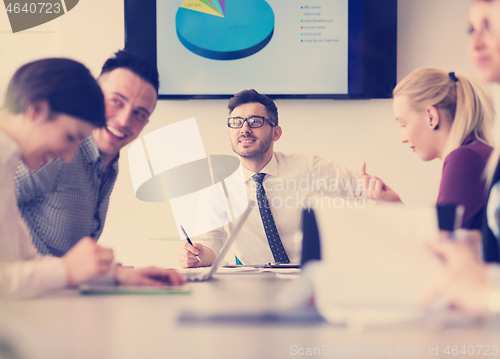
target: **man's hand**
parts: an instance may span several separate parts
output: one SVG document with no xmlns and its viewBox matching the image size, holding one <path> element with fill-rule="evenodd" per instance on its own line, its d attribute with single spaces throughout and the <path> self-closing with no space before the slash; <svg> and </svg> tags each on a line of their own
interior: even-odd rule
<svg viewBox="0 0 500 359">
<path fill-rule="evenodd" d="M 81 284 L 100 275 L 104 274 L 110 270 L 114 258 L 113 251 L 98 245 L 92 237 L 84 237 L 62 257 L 63 262 L 66 267 L 68 275 L 68 285 L 73 286 Z"/>
<path fill-rule="evenodd" d="M 202 266 L 210 266 L 215 259 L 215 254 L 210 249 L 205 247 L 200 243 L 194 243 L 191 246 L 187 241 L 184 245 L 179 248 L 178 255 L 178 259 L 180 267 L 191 268 L 196 268 Z M 201 260 L 200 262 L 196 256 L 197 254 Z"/>
<path fill-rule="evenodd" d="M 137 269 L 129 267 L 116 266 L 114 275 L 119 284 L 133 286 L 162 286 L 166 285 L 177 286 L 185 284 L 184 278 L 176 271 L 172 269 L 164 269 L 153 267 L 141 268 Z"/>
<path fill-rule="evenodd" d="M 195 256 L 198 255 L 202 261 L 204 254 L 204 246 L 200 243 L 194 243 L 191 246 L 187 241 L 184 245 L 179 248 L 178 255 L 179 265 L 183 267 L 190 268 L 196 268 L 201 266 L 201 261 Z"/>
<path fill-rule="evenodd" d="M 365 198 L 377 201 L 392 202 L 402 202 L 399 196 L 394 191 L 378 178 L 370 175 L 366 173 L 366 163 L 363 161 L 361 171 L 361 178 L 363 181 L 363 194 Z"/>
</svg>

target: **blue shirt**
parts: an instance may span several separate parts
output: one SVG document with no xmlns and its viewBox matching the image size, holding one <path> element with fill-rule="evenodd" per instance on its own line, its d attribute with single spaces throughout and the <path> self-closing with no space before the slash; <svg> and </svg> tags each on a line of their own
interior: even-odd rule
<svg viewBox="0 0 500 359">
<path fill-rule="evenodd" d="M 30 171 L 21 161 L 18 166 L 15 180 L 16 194 L 20 211 L 30 230 L 34 244 L 41 254 L 50 254 L 56 256 L 62 256 L 84 236 L 90 236 L 97 240 L 102 233 L 109 202 L 109 198 L 118 174 L 118 155 L 104 171 L 104 164 L 93 138 L 89 136 L 81 145 L 71 163 L 67 163 L 60 159 L 51 161 L 36 172 Z"/>
</svg>

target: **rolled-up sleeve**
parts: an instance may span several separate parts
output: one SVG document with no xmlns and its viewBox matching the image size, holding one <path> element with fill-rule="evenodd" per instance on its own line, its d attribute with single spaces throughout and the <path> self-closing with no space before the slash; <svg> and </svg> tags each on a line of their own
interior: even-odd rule
<svg viewBox="0 0 500 359">
<path fill-rule="evenodd" d="M 356 173 L 343 166 L 337 164 L 331 160 L 314 156 L 312 165 L 315 176 L 315 181 L 319 191 L 327 193 L 333 196 L 340 196 L 345 197 L 349 196 L 354 197 L 360 197 L 363 195 L 362 191 L 362 187 L 359 182 L 360 176 Z"/>
</svg>

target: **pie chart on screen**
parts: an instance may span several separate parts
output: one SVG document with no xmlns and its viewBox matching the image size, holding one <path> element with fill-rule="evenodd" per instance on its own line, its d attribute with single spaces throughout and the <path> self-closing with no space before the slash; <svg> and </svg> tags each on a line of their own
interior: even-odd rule
<svg viewBox="0 0 500 359">
<path fill-rule="evenodd" d="M 275 20 L 272 8 L 265 0 L 186 0 L 180 6 L 176 15 L 176 29 L 178 38 L 184 47 L 196 55 L 213 60 L 234 60 L 251 56 L 266 47 L 273 37 Z"/>
</svg>

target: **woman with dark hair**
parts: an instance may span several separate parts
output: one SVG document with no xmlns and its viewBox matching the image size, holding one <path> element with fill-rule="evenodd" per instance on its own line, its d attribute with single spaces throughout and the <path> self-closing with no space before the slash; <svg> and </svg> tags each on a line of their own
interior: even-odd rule
<svg viewBox="0 0 500 359">
<path fill-rule="evenodd" d="M 43 164 L 55 157 L 60 157 L 69 162 L 73 154 L 81 141 L 88 136 L 95 127 L 101 127 L 105 125 L 104 99 L 100 88 L 87 69 L 81 64 L 69 59 L 54 58 L 36 61 L 25 65 L 18 69 L 11 80 L 8 87 L 5 100 L 5 105 L 1 113 L 0 128 L 21 146 L 23 161 L 32 169 L 36 170 Z"/>
<path fill-rule="evenodd" d="M 100 88 L 88 70 L 82 64 L 68 59 L 53 58 L 31 62 L 17 70 L 8 87 L 4 107 L 0 109 L 0 294 L 18 297 L 36 296 L 47 291 L 80 284 L 95 279 L 111 283 L 118 282 L 124 284 L 147 285 L 179 284 L 184 280 L 174 271 L 155 268 L 135 269 L 114 265 L 112 250 L 101 247 L 90 237 L 83 238 L 62 258 L 39 255 L 33 245 L 28 231 L 18 211 L 13 182 L 18 162 L 22 160 L 30 169 L 35 170 L 47 162 L 59 157 L 69 162 L 83 139 L 88 137 L 93 129 L 104 126 L 105 122 L 104 98 Z"/>
</svg>

